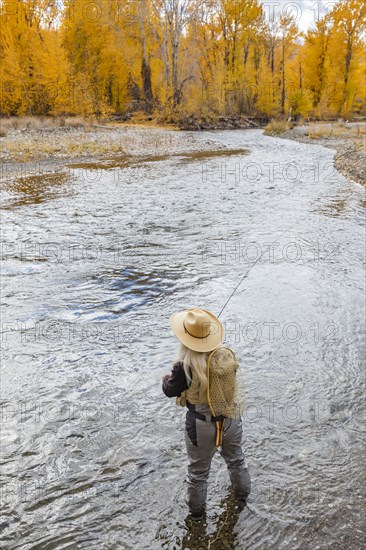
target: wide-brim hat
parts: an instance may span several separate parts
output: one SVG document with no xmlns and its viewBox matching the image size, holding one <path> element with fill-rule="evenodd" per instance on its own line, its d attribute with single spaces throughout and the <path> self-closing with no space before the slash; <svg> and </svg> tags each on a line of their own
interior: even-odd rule
<svg viewBox="0 0 366 550">
<path fill-rule="evenodd" d="M 221 322 L 215 315 L 208 311 L 200 308 L 192 308 L 173 314 L 170 318 L 170 323 L 175 336 L 189 349 L 200 352 L 208 352 L 213 350 L 222 343 L 224 336 L 224 328 Z"/>
</svg>

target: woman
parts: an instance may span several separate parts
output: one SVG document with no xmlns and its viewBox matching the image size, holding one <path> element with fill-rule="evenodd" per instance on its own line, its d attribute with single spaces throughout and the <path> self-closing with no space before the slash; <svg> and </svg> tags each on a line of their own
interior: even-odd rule
<svg viewBox="0 0 366 550">
<path fill-rule="evenodd" d="M 188 504 L 192 520 L 200 520 L 205 514 L 207 483 L 212 459 L 217 449 L 225 460 L 237 498 L 244 502 L 250 491 L 251 483 L 241 444 L 242 434 L 242 421 L 240 416 L 226 417 L 213 417 L 208 401 L 207 360 L 210 352 L 222 346 L 224 330 L 220 320 L 207 310 L 194 308 L 171 315 L 170 322 L 174 333 L 180 342 L 179 357 L 173 366 L 172 372 L 163 376 L 162 389 L 167 397 L 177 397 L 177 404 L 187 405 L 185 439 L 189 462 L 188 467 Z M 223 432 L 221 440 L 217 438 L 217 425 L 223 421 Z"/>
</svg>

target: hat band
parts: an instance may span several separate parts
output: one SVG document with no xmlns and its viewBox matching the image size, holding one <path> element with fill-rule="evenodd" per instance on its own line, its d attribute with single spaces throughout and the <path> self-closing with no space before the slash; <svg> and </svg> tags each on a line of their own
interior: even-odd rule
<svg viewBox="0 0 366 550">
<path fill-rule="evenodd" d="M 191 336 L 195 338 L 202 339 L 206 338 L 210 335 L 210 331 L 204 336 L 196 336 L 189 332 L 187 328 L 186 327 L 185 323 L 183 320 L 183 325 L 186 333 L 187 333 Z"/>
</svg>

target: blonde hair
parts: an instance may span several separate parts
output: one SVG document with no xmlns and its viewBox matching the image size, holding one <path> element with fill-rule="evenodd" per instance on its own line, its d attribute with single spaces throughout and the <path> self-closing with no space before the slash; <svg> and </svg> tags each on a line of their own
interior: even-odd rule
<svg viewBox="0 0 366 550">
<path fill-rule="evenodd" d="M 205 391 L 207 387 L 207 378 L 206 374 L 208 353 L 204 352 L 200 352 L 194 351 L 188 348 L 182 343 L 180 343 L 179 354 L 177 360 L 178 361 L 183 363 L 183 367 L 188 384 L 190 384 L 192 379 L 190 375 L 190 368 L 194 370 L 200 382 L 203 391 Z"/>
</svg>

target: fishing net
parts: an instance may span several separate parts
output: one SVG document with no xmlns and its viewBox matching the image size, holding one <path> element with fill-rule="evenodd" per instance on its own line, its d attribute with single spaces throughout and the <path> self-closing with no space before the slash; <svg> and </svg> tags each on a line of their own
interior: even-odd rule
<svg viewBox="0 0 366 550">
<path fill-rule="evenodd" d="M 234 352 L 228 347 L 221 346 L 213 351 L 208 358 L 207 370 L 208 386 L 207 392 L 208 402 L 213 416 L 223 416 L 235 419 L 240 418 L 243 414 L 245 405 L 244 388 L 243 380 L 241 374 L 241 370 L 235 356 Z"/>
</svg>

